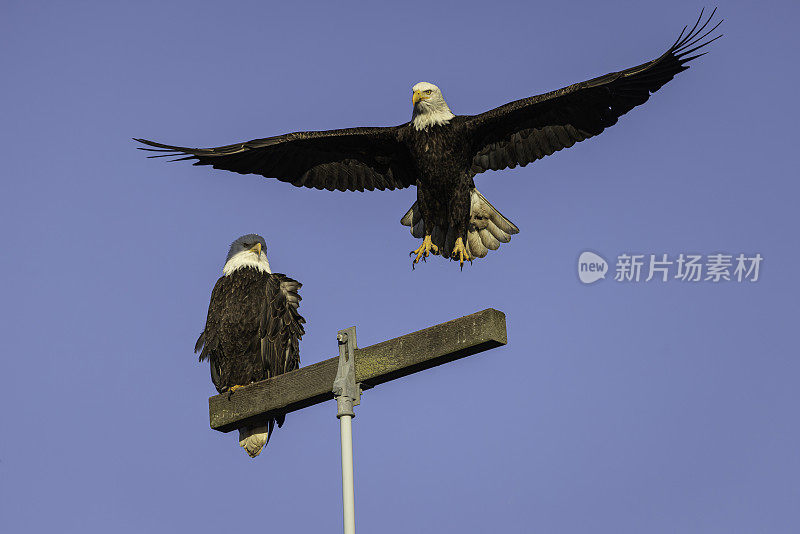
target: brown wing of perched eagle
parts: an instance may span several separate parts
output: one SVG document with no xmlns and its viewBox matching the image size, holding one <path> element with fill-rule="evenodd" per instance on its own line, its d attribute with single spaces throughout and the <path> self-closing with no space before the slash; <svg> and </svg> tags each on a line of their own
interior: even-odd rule
<svg viewBox="0 0 800 534">
<path fill-rule="evenodd" d="M 296 185 L 320 189 L 360 191 L 417 187 L 417 201 L 401 220 L 423 243 L 413 253 L 415 263 L 433 253 L 464 263 L 497 248 L 519 230 L 476 190 L 473 177 L 485 171 L 523 166 L 603 132 L 627 112 L 644 102 L 678 73 L 689 68 L 687 63 L 706 53 L 698 51 L 721 36 L 710 37 L 721 21 L 707 30 L 715 11 L 704 21 L 702 12 L 692 29 L 684 28 L 676 41 L 661 56 L 640 65 L 585 81 L 549 93 L 518 100 L 478 115 L 454 116 L 437 86 L 423 81 L 413 87 L 413 113 L 411 122 L 392 127 L 299 132 L 212 148 L 189 148 L 136 139 L 160 154 L 151 157 L 177 156 L 177 160 L 196 160 L 195 165 L 206 165 L 243 174 L 258 174 Z"/>
<path fill-rule="evenodd" d="M 195 352 L 200 352 L 199 361 L 209 360 L 212 381 L 219 393 L 232 392 L 239 387 L 285 373 L 299 368 L 299 341 L 304 333 L 304 318 L 298 314 L 300 283 L 283 274 L 272 273 L 266 255 L 266 242 L 258 234 L 247 234 L 232 242 L 223 270 L 223 275 L 216 283 L 212 292 L 206 324 L 195 346 Z M 240 428 L 240 444 L 252 458 L 257 456 L 269 440 L 275 424 L 281 427 L 285 416 L 280 416 L 259 426 Z"/>
</svg>

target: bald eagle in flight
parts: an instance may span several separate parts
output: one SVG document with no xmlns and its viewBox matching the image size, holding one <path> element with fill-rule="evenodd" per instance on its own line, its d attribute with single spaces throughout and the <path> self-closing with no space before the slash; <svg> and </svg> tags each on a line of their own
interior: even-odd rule
<svg viewBox="0 0 800 534">
<path fill-rule="evenodd" d="M 413 236 L 424 240 L 412 254 L 413 264 L 433 253 L 464 263 L 496 249 L 520 231 L 476 190 L 473 177 L 485 171 L 523 166 L 603 132 L 631 109 L 646 102 L 651 95 L 687 67 L 689 62 L 705 53 L 695 53 L 721 36 L 706 39 L 722 21 L 706 31 L 714 12 L 703 22 L 703 11 L 691 31 L 684 28 L 675 43 L 657 58 L 637 66 L 575 84 L 548 93 L 518 100 L 477 115 L 453 115 L 437 85 L 423 82 L 413 86 L 413 114 L 410 122 L 394 127 L 364 127 L 324 131 L 298 132 L 212 148 L 188 148 L 135 139 L 154 148 L 143 149 L 162 153 L 151 157 L 177 156 L 176 160 L 196 160 L 195 165 L 206 165 L 243 174 L 257 174 L 304 187 L 345 191 L 382 190 L 417 186 L 417 200 L 400 222 L 410 227 Z"/>
<path fill-rule="evenodd" d="M 266 255 L 266 244 L 262 236 L 249 234 L 240 237 L 231 244 L 223 269 L 223 274 L 213 288 L 205 327 L 195 345 L 195 352 L 200 352 L 199 361 L 209 360 L 212 382 L 219 393 L 232 392 L 243 386 L 297 369 L 299 365 L 299 341 L 304 333 L 304 319 L 297 311 L 301 298 L 298 293 L 300 283 L 282 274 L 272 273 Z M 269 440 L 275 423 L 281 428 L 285 418 L 282 414 L 261 426 L 240 428 L 240 444 L 252 458 L 257 456 Z"/>
</svg>

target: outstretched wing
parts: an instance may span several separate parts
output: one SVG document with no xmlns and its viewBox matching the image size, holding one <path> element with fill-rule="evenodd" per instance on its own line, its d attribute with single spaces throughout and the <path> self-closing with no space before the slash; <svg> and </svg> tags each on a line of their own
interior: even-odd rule
<svg viewBox="0 0 800 534">
<path fill-rule="evenodd" d="M 671 47 L 660 57 L 638 66 L 579 83 L 548 93 L 512 102 L 468 119 L 466 125 L 471 134 L 474 153 L 471 170 L 475 173 L 522 166 L 600 133 L 606 128 L 615 124 L 620 116 L 648 100 L 649 96 L 668 82 L 678 73 L 689 68 L 686 63 L 706 53 L 692 54 L 722 36 L 703 41 L 720 25 L 721 21 L 704 33 L 714 14 L 715 9 L 702 25 L 703 11 L 692 29 L 687 33 L 685 28 Z"/>
<path fill-rule="evenodd" d="M 270 275 L 267 284 L 263 311 L 259 328 L 259 336 L 261 340 L 261 354 L 264 366 L 267 370 L 267 377 L 273 377 L 299 368 L 299 341 L 304 333 L 304 318 L 297 312 L 301 298 L 298 292 L 302 284 L 282 274 L 275 273 Z"/>
<path fill-rule="evenodd" d="M 145 150 L 161 153 L 152 157 L 177 157 L 174 161 L 196 159 L 195 165 L 206 165 L 243 174 L 258 174 L 296 185 L 319 189 L 353 191 L 394 189 L 407 187 L 415 183 L 416 175 L 407 148 L 396 139 L 399 127 L 372 128 L 366 127 L 327 131 L 299 132 L 212 148 L 190 148 L 167 145 L 143 139 L 134 139 L 155 148 L 139 148 Z"/>
</svg>

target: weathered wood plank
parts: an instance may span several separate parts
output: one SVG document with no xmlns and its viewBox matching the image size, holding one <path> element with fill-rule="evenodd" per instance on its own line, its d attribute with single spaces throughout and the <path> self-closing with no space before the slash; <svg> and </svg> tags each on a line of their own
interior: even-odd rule
<svg viewBox="0 0 800 534">
<path fill-rule="evenodd" d="M 485 310 L 370 346 L 355 350 L 356 379 L 366 389 L 416 372 L 503 345 L 507 344 L 505 314 L 490 308 Z M 270 414 L 285 413 L 298 410 L 334 398 L 331 390 L 338 366 L 338 356 L 240 389 L 229 398 L 226 393 L 209 398 L 210 423 L 213 429 L 227 433 L 244 425 L 258 423 Z"/>
</svg>

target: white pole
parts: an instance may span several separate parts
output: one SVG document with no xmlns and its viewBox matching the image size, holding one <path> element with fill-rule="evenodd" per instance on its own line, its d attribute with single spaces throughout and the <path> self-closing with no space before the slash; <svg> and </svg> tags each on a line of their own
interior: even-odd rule
<svg viewBox="0 0 800 534">
<path fill-rule="evenodd" d="M 342 479 L 343 510 L 344 534 L 355 534 L 354 490 L 353 463 L 352 432 L 351 415 L 340 415 L 341 447 Z"/>
<path fill-rule="evenodd" d="M 337 338 L 339 345 L 339 363 L 332 390 L 337 403 L 337 417 L 340 421 L 342 482 L 344 534 L 355 534 L 354 486 L 353 467 L 352 422 L 354 415 L 354 406 L 360 403 L 361 387 L 355 380 L 355 366 L 356 330 L 354 326 L 338 332 Z"/>
</svg>

